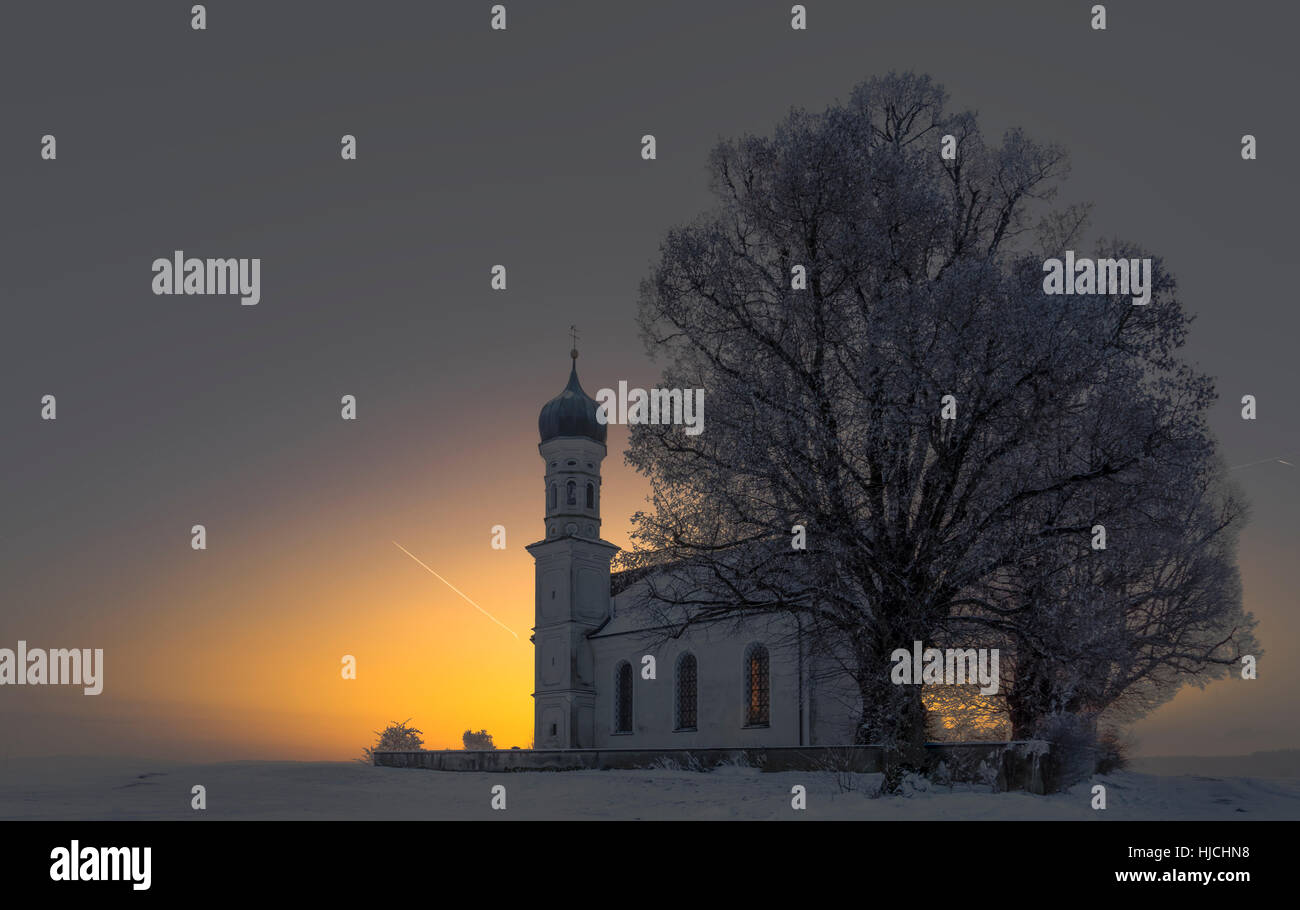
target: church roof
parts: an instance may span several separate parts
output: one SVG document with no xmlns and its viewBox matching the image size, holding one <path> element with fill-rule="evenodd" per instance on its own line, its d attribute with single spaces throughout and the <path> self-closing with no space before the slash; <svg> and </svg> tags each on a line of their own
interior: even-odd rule
<svg viewBox="0 0 1300 910">
<path fill-rule="evenodd" d="M 689 559 L 663 557 L 652 563 L 612 572 L 610 577 L 611 617 L 588 634 L 589 639 L 675 627 L 693 615 L 695 624 L 734 621 L 734 615 L 704 619 L 696 613 L 700 608 L 699 598 L 693 606 L 662 598 L 659 592 L 677 589 L 699 593 L 697 573 L 703 571 L 706 578 L 714 574 L 705 566 L 692 565 Z M 798 554 L 790 550 L 785 535 L 774 535 L 771 539 L 750 540 L 737 544 L 714 556 L 719 557 L 737 573 L 737 579 L 761 586 L 765 583 L 797 584 L 797 567 L 792 577 L 790 563 L 798 560 Z M 744 611 L 750 618 L 783 613 L 782 609 L 774 600 L 770 606 L 752 605 Z"/>
<path fill-rule="evenodd" d="M 542 442 L 559 437 L 584 437 L 605 444 L 607 436 L 607 426 L 597 420 L 597 403 L 587 395 L 580 385 L 576 372 L 576 351 L 574 351 L 571 371 L 568 383 L 562 392 L 542 407 L 538 420 L 539 433 Z"/>
<path fill-rule="evenodd" d="M 636 568 L 617 571 L 611 573 L 611 597 L 614 597 L 626 590 L 638 581 L 659 570 L 658 566 L 649 565 Z"/>
</svg>

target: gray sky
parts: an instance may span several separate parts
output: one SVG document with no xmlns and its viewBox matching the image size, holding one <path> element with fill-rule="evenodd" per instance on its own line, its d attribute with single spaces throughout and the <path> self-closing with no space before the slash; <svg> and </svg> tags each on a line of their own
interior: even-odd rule
<svg viewBox="0 0 1300 910">
<path fill-rule="evenodd" d="M 770 130 L 792 105 L 820 109 L 866 78 L 898 68 L 930 73 L 995 136 L 1011 125 L 1070 149 L 1074 168 L 1061 202 L 1093 200 L 1095 233 L 1131 238 L 1163 256 L 1196 315 L 1188 355 L 1219 381 L 1213 425 L 1230 465 L 1300 451 L 1293 222 L 1300 183 L 1288 159 L 1297 146 L 1295 8 L 1262 0 L 1213 7 L 1176 2 L 1110 3 L 1108 31 L 1090 30 L 1090 2 L 809 2 L 809 31 L 791 32 L 788 2 L 510 2 L 507 33 L 487 29 L 489 2 L 210 2 L 208 31 L 191 32 L 187 3 L 7 2 L 0 40 L 4 244 L 0 248 L 0 421 L 0 646 L 96 624 L 149 622 L 133 591 L 179 556 L 170 541 L 198 512 L 221 519 L 293 509 L 354 477 L 356 497 L 385 453 L 405 450 L 431 473 L 455 463 L 465 489 L 533 498 L 541 478 L 533 443 L 537 408 L 564 385 L 569 323 L 580 324 L 584 385 L 652 384 L 658 372 L 636 337 L 636 291 L 665 230 L 709 205 L 704 158 L 718 138 Z M 1300 746 L 1295 722 L 1300 469 L 1270 463 L 1236 472 L 1255 510 L 1241 548 L 1247 607 L 1261 619 L 1262 678 L 1180 698 L 1138 726 L 1142 753 L 1226 753 Z M 153 297 L 149 262 L 178 248 L 199 256 L 262 257 L 262 303 L 242 309 L 233 298 Z M 335 441 L 341 392 L 355 392 L 366 407 L 367 436 Z M 640 483 L 621 466 L 620 435 L 612 432 L 605 487 Z M 41 395 L 59 395 L 57 427 L 36 421 Z M 625 532 L 633 500 L 617 515 L 606 498 L 606 532 Z M 339 136 L 358 136 L 359 161 L 339 161 Z M 510 290 L 493 294 L 487 270 L 507 264 Z M 57 135 L 58 161 L 39 160 L 39 137 Z M 657 135 L 658 161 L 639 159 L 641 134 Z M 1259 161 L 1240 160 L 1242 134 L 1258 136 Z M 1239 399 L 1257 395 L 1259 420 L 1241 421 Z M 22 714 L 13 692 L 0 691 L 0 713 Z M 512 445 L 506 469 L 486 454 Z"/>
</svg>

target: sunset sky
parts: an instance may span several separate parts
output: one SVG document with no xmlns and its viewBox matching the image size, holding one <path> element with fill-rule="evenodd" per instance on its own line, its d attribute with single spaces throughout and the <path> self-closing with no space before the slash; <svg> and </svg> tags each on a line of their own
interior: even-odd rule
<svg viewBox="0 0 1300 910">
<path fill-rule="evenodd" d="M 74 753 L 205 759 L 350 759 L 389 721 L 411 718 L 429 747 L 459 747 L 463 730 L 487 728 L 501 748 L 531 743 L 533 566 L 524 546 L 542 536 L 543 492 L 536 413 L 568 380 L 568 325 L 579 324 L 583 387 L 652 386 L 660 372 L 636 336 L 636 293 L 665 231 L 707 207 L 706 154 L 720 137 L 769 132 L 792 104 L 820 110 L 870 76 L 901 68 L 931 73 L 993 138 L 1013 124 L 1070 149 L 1074 168 L 1060 202 L 1094 201 L 1094 234 L 1130 237 L 1164 256 L 1195 314 L 1188 355 L 1220 383 L 1212 422 L 1230 466 L 1300 452 L 1293 261 L 1297 187 L 1288 158 L 1297 141 L 1290 86 L 1256 82 L 1249 63 L 1257 53 L 1289 54 L 1290 32 L 1254 22 L 1250 47 L 1224 38 L 1222 24 L 1167 1 L 1114 10 L 1108 33 L 1092 33 L 1076 4 L 815 3 L 807 34 L 791 35 L 785 4 L 759 15 L 753 2 L 635 4 L 607 19 L 607 3 L 511 4 L 509 32 L 490 33 L 485 4 L 227 3 L 211 6 L 207 33 L 194 33 L 176 3 L 50 4 L 19 0 L 0 34 L 0 75 L 6 83 L 0 173 L 6 174 L 0 334 L 0 646 L 104 648 L 105 693 L 91 698 L 74 688 L 0 687 L 0 757 Z M 1134 728 L 1140 754 L 1230 754 L 1300 746 L 1297 730 L 1300 469 L 1272 462 L 1234 471 L 1254 509 L 1240 549 L 1247 607 L 1260 618 L 1260 678 L 1185 692 Z M 230 297 L 154 297 L 149 263 L 178 249 L 199 257 L 261 257 L 262 302 L 246 308 Z M 622 547 L 648 487 L 622 463 L 627 430 L 611 426 L 602 493 L 604 537 Z M 394 546 L 396 540 L 519 635 L 495 625 Z M 1240 160 L 1240 136 L 1259 136 L 1259 161 Z M 358 161 L 339 160 L 339 136 L 357 135 Z M 1240 420 L 1240 395 L 1259 397 L 1259 420 Z M 640 136 L 655 133 L 660 159 L 640 160 Z M 39 160 L 39 138 L 57 135 L 58 160 Z M 507 266 L 509 290 L 490 290 L 490 268 Z M 38 419 L 44 394 L 57 395 L 58 420 Z M 343 394 L 357 396 L 358 421 L 338 417 Z M 208 550 L 189 548 L 194 523 L 207 526 Z M 358 679 L 340 678 L 342 655 L 357 657 Z M 1245 2 L 1242 15 L 1265 21 L 1270 5 Z M 507 550 L 490 548 L 496 524 L 507 528 Z"/>
</svg>

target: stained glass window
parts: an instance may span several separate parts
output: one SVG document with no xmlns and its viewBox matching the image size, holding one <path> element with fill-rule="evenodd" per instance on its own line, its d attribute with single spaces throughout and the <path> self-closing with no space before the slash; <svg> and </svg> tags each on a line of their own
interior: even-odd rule
<svg viewBox="0 0 1300 910">
<path fill-rule="evenodd" d="M 762 644 L 754 644 L 747 649 L 745 659 L 745 678 L 746 726 L 767 726 L 769 722 L 769 658 L 767 649 Z"/>
<path fill-rule="evenodd" d="M 618 665 L 615 675 L 615 732 L 622 733 L 632 733 L 633 692 L 632 694 L 633 676 L 631 664 L 625 661 Z"/>
<path fill-rule="evenodd" d="M 677 660 L 676 683 L 676 730 L 695 730 L 697 726 L 697 661 L 693 654 L 685 653 Z"/>
</svg>

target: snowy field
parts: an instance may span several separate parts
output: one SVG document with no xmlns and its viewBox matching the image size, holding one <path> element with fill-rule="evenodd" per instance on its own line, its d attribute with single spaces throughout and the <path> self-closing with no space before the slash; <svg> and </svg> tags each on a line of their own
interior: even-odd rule
<svg viewBox="0 0 1300 910">
<path fill-rule="evenodd" d="M 1300 779 L 1156 775 L 1125 770 L 1047 797 L 1016 792 L 996 794 L 970 784 L 914 790 L 907 794 L 873 799 L 880 775 L 852 775 L 853 790 L 843 791 L 834 774 L 822 772 L 763 773 L 754 769 L 726 767 L 707 773 L 669 770 L 488 773 L 459 773 L 371 767 L 359 763 L 259 761 L 199 764 L 126 759 L 13 759 L 0 764 L 0 819 L 124 820 L 129 819 L 310 819 L 332 820 L 539 819 L 908 819 L 1211 820 L 1300 819 Z M 1107 811 L 1093 811 L 1089 805 L 1094 782 L 1107 786 Z M 791 788 L 798 783 L 807 788 L 807 811 L 791 810 Z M 490 809 L 491 788 L 499 783 L 507 787 L 505 812 Z M 206 787 L 207 811 L 191 810 L 191 788 L 198 783 Z"/>
</svg>

